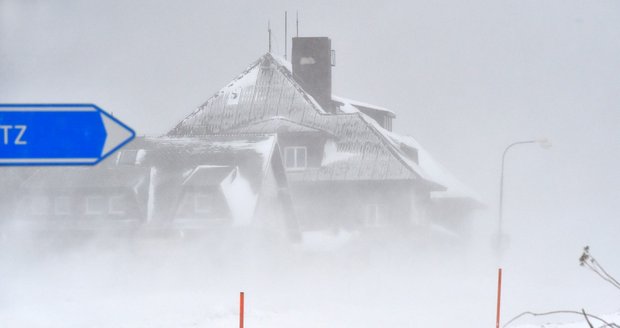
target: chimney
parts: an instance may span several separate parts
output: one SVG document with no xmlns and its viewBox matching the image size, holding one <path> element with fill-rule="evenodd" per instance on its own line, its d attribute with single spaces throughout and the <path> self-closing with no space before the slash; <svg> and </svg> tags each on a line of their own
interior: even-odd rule
<svg viewBox="0 0 620 328">
<path fill-rule="evenodd" d="M 320 104 L 325 111 L 330 112 L 335 112 L 335 107 L 332 102 L 331 96 L 332 90 L 332 61 L 331 40 L 327 37 L 294 37 L 292 40 L 292 65 L 293 75 L 298 83 Z"/>
</svg>

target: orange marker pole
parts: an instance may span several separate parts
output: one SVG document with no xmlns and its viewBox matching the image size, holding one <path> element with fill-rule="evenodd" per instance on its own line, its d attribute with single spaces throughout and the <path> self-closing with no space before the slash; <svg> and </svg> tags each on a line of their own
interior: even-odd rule
<svg viewBox="0 0 620 328">
<path fill-rule="evenodd" d="M 240 292 L 240 312 L 239 323 L 239 327 L 242 328 L 244 327 L 244 292 Z"/>
<path fill-rule="evenodd" d="M 502 274 L 502 270 L 500 267 L 498 270 L 498 286 L 497 303 L 496 322 L 496 328 L 500 328 L 500 314 L 501 294 Z"/>
</svg>

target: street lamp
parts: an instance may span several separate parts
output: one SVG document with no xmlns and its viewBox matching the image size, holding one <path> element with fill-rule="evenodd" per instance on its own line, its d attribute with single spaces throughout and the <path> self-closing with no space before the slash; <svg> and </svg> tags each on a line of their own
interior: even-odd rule
<svg viewBox="0 0 620 328">
<path fill-rule="evenodd" d="M 552 144 L 547 138 L 541 138 L 541 139 L 522 141 L 515 142 L 510 144 L 505 148 L 502 156 L 501 169 L 500 183 L 499 200 L 499 211 L 498 234 L 498 246 L 500 253 L 502 246 L 502 239 L 503 235 L 502 232 L 503 210 L 503 196 L 504 180 L 504 176 L 505 160 L 507 152 L 513 147 L 519 145 L 527 144 L 531 144 L 538 143 L 542 148 L 547 149 L 551 148 Z"/>
</svg>

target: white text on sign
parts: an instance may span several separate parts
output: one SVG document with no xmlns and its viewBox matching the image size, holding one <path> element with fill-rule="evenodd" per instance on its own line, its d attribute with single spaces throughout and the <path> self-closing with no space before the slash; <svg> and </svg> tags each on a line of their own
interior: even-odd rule
<svg viewBox="0 0 620 328">
<path fill-rule="evenodd" d="M 3 145 L 13 144 L 16 145 L 27 145 L 27 141 L 22 139 L 27 127 L 26 125 L 0 125 L 0 132 L 2 132 L 3 140 Z M 9 130 L 18 130 L 17 135 L 12 141 L 9 137 Z"/>
</svg>

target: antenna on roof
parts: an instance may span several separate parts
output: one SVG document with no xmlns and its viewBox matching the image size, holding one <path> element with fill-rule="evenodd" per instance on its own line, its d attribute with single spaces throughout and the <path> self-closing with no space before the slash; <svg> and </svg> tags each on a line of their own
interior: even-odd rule
<svg viewBox="0 0 620 328">
<path fill-rule="evenodd" d="M 285 17 L 284 15 L 285 25 L 285 31 L 284 35 L 285 43 L 285 52 L 284 57 L 286 61 L 287 57 L 287 11 L 285 11 Z"/>
<path fill-rule="evenodd" d="M 268 47 L 269 52 L 270 54 L 272 50 L 271 35 L 270 21 L 268 19 L 268 38 L 269 36 Z"/>
<path fill-rule="evenodd" d="M 296 10 L 296 37 L 299 37 L 299 24 L 298 13 Z"/>
</svg>

